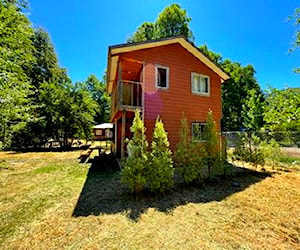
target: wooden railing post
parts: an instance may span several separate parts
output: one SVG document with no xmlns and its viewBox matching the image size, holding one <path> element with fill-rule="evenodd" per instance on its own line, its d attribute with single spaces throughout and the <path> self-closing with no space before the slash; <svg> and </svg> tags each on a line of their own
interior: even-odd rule
<svg viewBox="0 0 300 250">
<path fill-rule="evenodd" d="M 119 106 L 123 104 L 123 86 L 122 81 L 119 80 L 118 83 L 118 90 L 119 94 L 118 92 L 119 99 L 118 97 L 119 102 Z"/>
<path fill-rule="evenodd" d="M 121 159 L 123 159 L 125 155 L 125 139 L 126 133 L 125 135 L 126 119 L 126 111 L 123 110 L 122 115 L 122 120 L 121 135 Z"/>
</svg>

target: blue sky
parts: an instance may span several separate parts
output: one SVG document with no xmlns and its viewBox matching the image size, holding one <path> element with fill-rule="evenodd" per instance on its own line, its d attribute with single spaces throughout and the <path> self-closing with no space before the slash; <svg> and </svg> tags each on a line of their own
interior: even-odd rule
<svg viewBox="0 0 300 250">
<path fill-rule="evenodd" d="M 300 49 L 291 54 L 287 53 L 292 44 L 295 27 L 287 19 L 294 11 L 296 7 L 300 7 L 299 2 L 294 0 L 211 0 L 185 0 L 175 2 L 181 5 L 192 19 L 190 27 L 195 37 L 196 46 L 207 44 L 210 49 L 233 61 L 239 62 L 243 65 L 252 64 L 257 72 L 256 77 L 263 90 L 267 88 L 268 84 L 276 88 L 293 87 L 300 87 L 300 74 L 293 73 L 293 68 L 300 67 Z M 132 34 L 140 24 L 146 21 L 153 22 L 164 8 L 174 2 L 166 0 L 116 0 L 112 1 L 94 0 L 54 0 L 48 1 L 30 0 L 30 12 L 29 17 L 35 27 L 44 27 L 50 34 L 60 61 L 60 65 L 66 68 L 73 82 L 85 80 L 90 74 L 94 74 L 101 79 L 106 68 L 108 46 L 126 42 L 126 38 Z"/>
</svg>

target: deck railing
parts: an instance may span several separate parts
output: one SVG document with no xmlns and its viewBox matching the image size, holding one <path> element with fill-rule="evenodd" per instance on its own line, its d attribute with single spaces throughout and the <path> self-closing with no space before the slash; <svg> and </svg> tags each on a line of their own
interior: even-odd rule
<svg viewBox="0 0 300 250">
<path fill-rule="evenodd" d="M 118 109 L 125 108 L 141 108 L 143 104 L 143 102 L 142 97 L 143 99 L 142 90 L 142 86 L 141 82 L 139 82 L 123 80 L 124 81 L 118 81 L 112 94 L 112 113 L 115 114 L 115 113 Z"/>
</svg>

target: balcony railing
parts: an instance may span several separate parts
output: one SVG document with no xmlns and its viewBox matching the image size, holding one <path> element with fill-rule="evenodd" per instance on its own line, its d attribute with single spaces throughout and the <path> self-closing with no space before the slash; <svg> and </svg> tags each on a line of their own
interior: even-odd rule
<svg viewBox="0 0 300 250">
<path fill-rule="evenodd" d="M 118 81 L 116 85 L 112 94 L 112 114 L 114 114 L 120 109 L 125 109 L 123 108 L 132 109 L 141 108 L 143 104 L 143 99 L 142 101 L 143 96 L 142 91 L 142 85 L 140 82 L 128 81 L 122 80 L 124 81 Z"/>
</svg>

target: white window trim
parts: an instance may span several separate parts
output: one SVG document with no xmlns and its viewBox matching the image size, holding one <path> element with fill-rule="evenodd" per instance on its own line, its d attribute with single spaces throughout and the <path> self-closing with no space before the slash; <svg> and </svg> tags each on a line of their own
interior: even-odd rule
<svg viewBox="0 0 300 250">
<path fill-rule="evenodd" d="M 169 87 L 169 67 L 156 64 L 155 67 L 155 84 L 156 88 L 161 89 L 168 89 Z M 166 69 L 166 87 L 164 87 L 158 86 L 158 68 Z"/>
<path fill-rule="evenodd" d="M 207 75 L 202 74 L 194 72 L 191 72 L 191 92 L 196 95 L 206 96 L 210 96 L 210 77 Z M 208 91 L 207 93 L 203 92 L 194 91 L 193 88 L 193 77 L 194 75 L 207 78 L 208 80 Z"/>
</svg>

